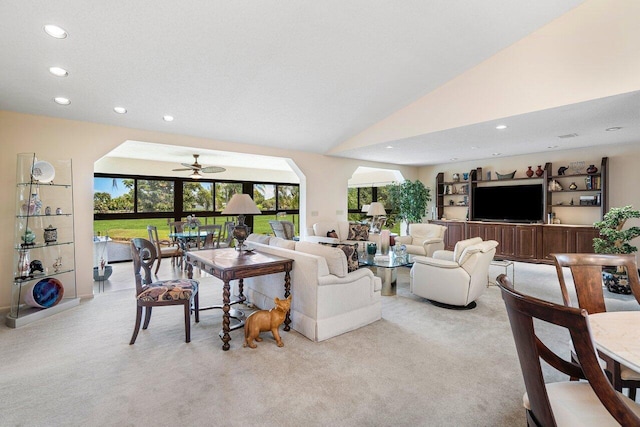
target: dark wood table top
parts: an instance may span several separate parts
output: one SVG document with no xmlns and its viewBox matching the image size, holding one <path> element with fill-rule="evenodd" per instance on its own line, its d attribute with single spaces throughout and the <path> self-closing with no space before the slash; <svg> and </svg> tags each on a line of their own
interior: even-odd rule
<svg viewBox="0 0 640 427">
<path fill-rule="evenodd" d="M 279 271 L 290 270 L 293 260 L 269 254 L 253 251 L 249 252 L 243 251 L 236 251 L 235 248 L 225 248 L 221 249 L 209 249 L 186 252 L 188 262 L 194 262 L 202 264 L 200 267 L 204 266 L 206 271 L 221 279 L 235 279 L 251 277 L 274 273 L 274 268 Z"/>
</svg>

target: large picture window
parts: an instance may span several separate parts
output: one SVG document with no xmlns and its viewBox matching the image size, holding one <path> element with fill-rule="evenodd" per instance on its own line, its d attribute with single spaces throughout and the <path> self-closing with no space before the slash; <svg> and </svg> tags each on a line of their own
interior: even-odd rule
<svg viewBox="0 0 640 427">
<path fill-rule="evenodd" d="M 110 178 L 94 178 L 94 214 L 99 213 L 130 213 L 134 212 L 134 179 Z"/>
<path fill-rule="evenodd" d="M 174 209 L 174 181 L 164 180 L 137 179 L 137 212 L 172 212 Z"/>
<path fill-rule="evenodd" d="M 215 182 L 215 211 L 220 212 L 224 209 L 226 205 L 233 195 L 237 193 L 240 194 L 242 193 L 242 183 L 227 183 Z"/>
<path fill-rule="evenodd" d="M 290 210 L 299 210 L 299 186 L 295 185 L 277 185 L 277 210 L 281 211 Z"/>
<path fill-rule="evenodd" d="M 183 182 L 183 210 L 191 212 L 207 212 L 213 210 L 213 188 L 214 186 L 212 182 Z"/>
</svg>

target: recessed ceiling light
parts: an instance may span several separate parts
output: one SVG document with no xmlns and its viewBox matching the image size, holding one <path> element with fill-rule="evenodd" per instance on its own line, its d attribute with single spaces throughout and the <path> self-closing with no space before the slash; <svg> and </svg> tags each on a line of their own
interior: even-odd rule
<svg viewBox="0 0 640 427">
<path fill-rule="evenodd" d="M 53 25 L 48 24 L 44 26 L 44 29 L 46 33 L 55 38 L 62 39 L 66 38 L 68 34 L 65 30 L 60 27 Z"/>
<path fill-rule="evenodd" d="M 54 100 L 57 104 L 62 105 L 68 105 L 71 103 L 69 99 L 64 97 L 55 97 Z"/>
<path fill-rule="evenodd" d="M 606 131 L 617 131 L 623 128 L 621 127 L 609 127 L 611 128 L 607 128 Z"/>
<path fill-rule="evenodd" d="M 558 148 L 558 146 L 556 145 L 551 145 L 553 146 L 549 146 L 546 148 L 553 149 Z"/>
<path fill-rule="evenodd" d="M 492 156 L 499 156 L 503 153 L 492 153 Z"/>
<path fill-rule="evenodd" d="M 495 127 L 497 128 L 495 129 L 502 130 L 507 128 L 507 125 L 499 125 Z"/>
<path fill-rule="evenodd" d="M 459 159 L 454 157 L 449 159 L 452 161 L 455 161 Z"/>
<path fill-rule="evenodd" d="M 64 77 L 68 76 L 68 72 L 64 69 L 60 67 L 50 67 L 49 69 L 50 73 L 56 76 L 60 77 Z"/>
<path fill-rule="evenodd" d="M 472 146 L 469 148 L 473 150 L 479 148 L 475 146 Z"/>
<path fill-rule="evenodd" d="M 173 121 L 174 119 L 174 117 L 170 115 L 164 115 L 163 118 L 164 121 L 169 122 Z"/>
<path fill-rule="evenodd" d="M 394 147 L 390 145 L 386 146 L 387 149 L 393 149 Z"/>
<path fill-rule="evenodd" d="M 114 111 L 119 114 L 123 114 L 127 113 L 127 112 L 126 108 L 122 107 L 114 107 Z"/>
</svg>

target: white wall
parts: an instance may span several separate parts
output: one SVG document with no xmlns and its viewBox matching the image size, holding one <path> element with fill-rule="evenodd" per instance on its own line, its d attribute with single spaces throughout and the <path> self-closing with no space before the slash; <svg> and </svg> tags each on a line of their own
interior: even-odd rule
<svg viewBox="0 0 640 427">
<path fill-rule="evenodd" d="M 157 143 L 282 157 L 292 159 L 301 179 L 301 231 L 309 223 L 322 219 L 347 219 L 347 182 L 358 166 L 366 166 L 398 169 L 408 179 L 417 179 L 417 168 L 329 157 L 322 155 L 227 142 L 82 122 L 0 111 L 0 140 L 3 149 L 0 158 L 0 180 L 5 183 L 2 187 L 0 211 L 0 229 L 5 230 L 5 237 L 0 245 L 0 269 L 2 276 L 0 283 L 0 309 L 9 308 L 14 266 L 13 235 L 15 211 L 16 155 L 22 152 L 35 152 L 41 160 L 71 158 L 73 162 L 76 253 L 76 277 L 79 297 L 93 297 L 92 261 L 93 243 L 93 183 L 94 163 L 126 140 L 148 141 Z"/>
</svg>

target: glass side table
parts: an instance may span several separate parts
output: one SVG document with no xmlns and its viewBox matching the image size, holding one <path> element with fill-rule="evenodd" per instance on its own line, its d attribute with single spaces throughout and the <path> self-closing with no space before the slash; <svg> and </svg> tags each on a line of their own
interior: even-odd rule
<svg viewBox="0 0 640 427">
<path fill-rule="evenodd" d="M 397 268 L 402 266 L 411 267 L 413 264 L 413 259 L 411 255 L 399 256 L 395 256 L 390 253 L 389 255 L 368 255 L 366 253 L 360 254 L 359 261 L 359 265 L 362 267 L 367 267 L 371 268 L 375 275 L 381 278 L 382 284 L 381 295 L 386 296 L 391 296 L 396 295 Z"/>
</svg>

